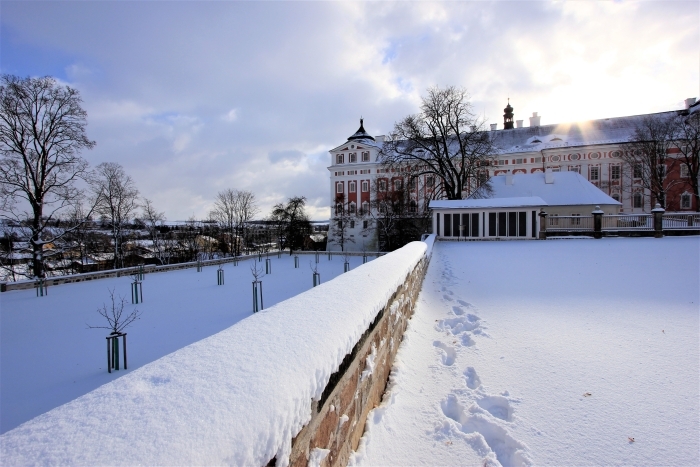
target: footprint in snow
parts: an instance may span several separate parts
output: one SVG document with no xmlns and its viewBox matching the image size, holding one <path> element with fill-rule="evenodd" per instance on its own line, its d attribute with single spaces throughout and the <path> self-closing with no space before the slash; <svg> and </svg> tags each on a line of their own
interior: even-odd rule
<svg viewBox="0 0 700 467">
<path fill-rule="evenodd" d="M 466 367 L 468 368 L 464 371 L 464 375 L 466 379 L 466 384 L 469 389 L 475 389 L 481 385 L 481 381 L 476 371 L 473 367 Z"/>
<path fill-rule="evenodd" d="M 436 347 L 442 350 L 442 355 L 441 359 L 443 364 L 446 366 L 451 366 L 454 364 L 456 357 L 456 352 L 454 348 L 440 341 L 435 340 L 433 344 Z"/>
<path fill-rule="evenodd" d="M 450 394 L 441 403 L 441 408 L 444 415 L 456 422 L 459 430 L 466 434 L 477 433 L 481 435 L 487 446 L 483 446 L 495 454 L 497 460 L 503 466 L 531 466 L 532 462 L 527 453 L 527 448 L 524 444 L 512 437 L 507 429 L 485 414 L 484 411 L 489 412 L 480 405 L 473 405 L 467 409 L 459 402 L 455 394 Z M 481 451 L 481 446 L 472 446 L 476 451 Z M 486 406 L 489 402 L 482 401 Z"/>
<path fill-rule="evenodd" d="M 452 310 L 455 315 L 462 315 L 464 314 L 464 310 L 460 307 L 458 306 L 454 306 L 453 305 Z"/>
</svg>

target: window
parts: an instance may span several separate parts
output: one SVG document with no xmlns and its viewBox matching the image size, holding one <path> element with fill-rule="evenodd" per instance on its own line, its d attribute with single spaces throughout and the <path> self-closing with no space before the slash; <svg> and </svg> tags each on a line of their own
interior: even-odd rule
<svg viewBox="0 0 700 467">
<path fill-rule="evenodd" d="M 352 163 L 356 163 L 357 161 L 357 153 L 350 153 L 349 156 L 349 162 Z"/>
<path fill-rule="evenodd" d="M 371 173 L 371 170 L 369 169 L 365 169 L 367 170 L 361 170 L 360 173 L 363 174 L 367 174 Z"/>
<path fill-rule="evenodd" d="M 580 158 L 580 154 L 574 154 L 570 155 L 570 160 L 579 160 Z"/>
<path fill-rule="evenodd" d="M 611 196 L 614 200 L 620 202 L 620 195 L 617 193 L 613 193 Z"/>
<path fill-rule="evenodd" d="M 409 209 L 410 213 L 416 213 L 417 211 L 417 203 L 413 200 L 411 200 L 409 205 Z"/>
<path fill-rule="evenodd" d="M 336 205 L 335 212 L 336 210 L 336 215 L 341 215 L 343 212 L 343 207 L 341 203 L 337 203 Z"/>
<path fill-rule="evenodd" d="M 590 154 L 590 159 L 599 159 L 601 155 L 600 154 L 599 152 L 595 152 Z"/>
<path fill-rule="evenodd" d="M 387 182 L 385 179 L 381 179 L 378 181 L 378 185 L 379 191 L 387 191 Z"/>
<path fill-rule="evenodd" d="M 590 180 L 593 181 L 598 181 L 600 178 L 599 167 L 590 167 Z"/>
<path fill-rule="evenodd" d="M 349 184 L 349 192 L 351 193 L 355 193 L 356 191 L 356 182 L 354 181 L 350 181 Z"/>
<path fill-rule="evenodd" d="M 542 157 L 536 157 L 534 160 L 535 163 L 541 163 L 542 161 Z"/>
<path fill-rule="evenodd" d="M 395 179 L 393 182 L 393 187 L 394 191 L 400 191 L 402 188 L 402 180 L 400 179 Z"/>
<path fill-rule="evenodd" d="M 365 220 L 363 222 L 363 229 L 367 229 L 368 227 L 368 222 L 369 221 Z"/>
<path fill-rule="evenodd" d="M 350 228 L 353 229 L 355 228 L 355 222 L 356 221 L 352 220 L 350 222 Z"/>
<path fill-rule="evenodd" d="M 365 180 L 361 182 L 361 188 L 362 192 L 368 192 L 369 190 L 369 182 Z"/>
<path fill-rule="evenodd" d="M 658 165 L 657 166 L 657 172 L 659 179 L 661 179 L 665 178 L 666 174 L 666 168 L 665 164 L 660 164 Z"/>
<path fill-rule="evenodd" d="M 344 162 L 344 155 L 342 154 L 338 154 L 336 158 L 336 163 L 339 164 L 343 164 Z"/>
<path fill-rule="evenodd" d="M 354 215 L 355 213 L 356 215 L 356 204 L 355 202 L 351 202 L 349 206 L 349 213 Z"/>
<path fill-rule="evenodd" d="M 426 179 L 426 186 L 430 188 L 434 187 L 435 181 L 434 176 L 428 176 Z"/>
<path fill-rule="evenodd" d="M 410 178 L 408 184 L 409 191 L 410 190 L 415 190 L 416 186 L 416 182 L 415 178 Z"/>
<path fill-rule="evenodd" d="M 612 165 L 611 168 L 611 179 L 614 180 L 619 180 L 621 175 L 620 165 Z"/>
<path fill-rule="evenodd" d="M 514 162 L 516 164 L 521 164 L 523 163 L 523 159 L 521 158 L 519 159 L 515 159 Z"/>
<path fill-rule="evenodd" d="M 551 161 L 558 162 L 556 161 L 560 161 L 560 156 L 558 155 L 556 155 L 551 157 Z"/>
<path fill-rule="evenodd" d="M 691 207 L 691 195 L 686 192 L 681 195 L 680 201 L 680 205 L 681 209 L 690 209 Z"/>
<path fill-rule="evenodd" d="M 639 179 L 642 178 L 642 164 L 638 163 L 635 163 L 633 166 L 633 176 L 635 179 Z"/>
<path fill-rule="evenodd" d="M 619 151 L 614 151 L 611 153 L 611 157 L 617 158 L 621 157 L 622 153 Z"/>
<path fill-rule="evenodd" d="M 365 201 L 364 201 L 361 206 L 362 206 L 362 214 L 368 214 L 369 212 L 369 202 Z"/>
<path fill-rule="evenodd" d="M 688 178 L 689 176 L 689 166 L 684 163 L 682 163 L 680 167 L 680 177 L 684 178 Z"/>
<path fill-rule="evenodd" d="M 569 166 L 568 169 L 568 171 L 573 172 L 580 173 L 580 167 L 578 166 Z"/>
<path fill-rule="evenodd" d="M 637 192 L 633 194 L 633 207 L 636 208 L 643 208 L 643 197 L 641 193 Z"/>
<path fill-rule="evenodd" d="M 337 182 L 336 185 L 336 193 L 343 193 L 343 182 Z"/>
<path fill-rule="evenodd" d="M 368 152 L 362 152 L 362 161 L 365 162 L 369 162 L 370 160 L 370 153 Z"/>
</svg>

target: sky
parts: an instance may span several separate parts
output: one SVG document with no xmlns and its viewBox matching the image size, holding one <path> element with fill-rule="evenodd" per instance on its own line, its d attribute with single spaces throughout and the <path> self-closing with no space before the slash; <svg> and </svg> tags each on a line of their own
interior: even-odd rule
<svg viewBox="0 0 700 467">
<path fill-rule="evenodd" d="M 98 144 L 82 155 L 94 166 L 102 162 L 118 162 L 133 179 L 141 193 L 171 220 L 207 217 L 217 193 L 228 188 L 254 192 L 263 218 L 273 205 L 293 196 L 306 196 L 312 220 L 325 220 L 330 214 L 329 150 L 346 141 L 364 119 L 366 131 L 374 135 L 389 134 L 395 122 L 419 110 L 421 96 L 432 86 L 458 86 L 468 90 L 474 110 L 502 129 L 503 110 L 509 99 L 518 120 L 539 112 L 542 125 L 680 109 L 686 97 L 700 97 L 700 7 L 697 1 L 524 1 L 416 2 L 54 1 L 1 1 L 0 6 L 0 72 L 23 76 L 51 76 L 79 90 L 88 116 L 88 136 Z"/>
</svg>

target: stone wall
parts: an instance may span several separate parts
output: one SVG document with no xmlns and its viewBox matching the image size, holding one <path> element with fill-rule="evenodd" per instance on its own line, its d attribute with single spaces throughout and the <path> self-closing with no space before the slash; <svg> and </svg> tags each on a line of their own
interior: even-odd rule
<svg viewBox="0 0 700 467">
<path fill-rule="evenodd" d="M 294 439 L 289 464 L 293 467 L 306 467 L 313 449 L 329 450 L 320 465 L 330 467 L 347 465 L 351 451 L 356 450 L 363 432 L 368 413 L 380 403 L 386 388 L 392 365 L 415 305 L 429 261 L 430 247 L 425 256 L 396 291 L 354 348 L 345 358 L 337 372 L 333 374 L 320 400 L 312 402 L 312 419 Z M 274 465 L 277 459 L 271 459 L 269 465 Z"/>
</svg>

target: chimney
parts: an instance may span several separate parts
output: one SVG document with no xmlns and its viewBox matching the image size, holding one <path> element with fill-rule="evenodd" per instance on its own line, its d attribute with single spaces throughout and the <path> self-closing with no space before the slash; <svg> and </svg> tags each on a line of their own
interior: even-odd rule
<svg viewBox="0 0 700 467">
<path fill-rule="evenodd" d="M 516 128 L 522 128 L 523 126 L 523 120 L 516 120 Z"/>
<path fill-rule="evenodd" d="M 537 112 L 533 112 L 532 118 L 531 116 L 529 119 L 530 123 L 530 127 L 536 127 L 540 126 L 540 117 Z"/>
<path fill-rule="evenodd" d="M 553 184 L 554 182 L 554 177 L 551 168 L 547 168 L 545 172 L 545 183 L 548 184 Z"/>
<path fill-rule="evenodd" d="M 505 176 L 505 184 L 508 185 L 513 185 L 513 174 L 509 172 Z"/>
<path fill-rule="evenodd" d="M 685 109 L 689 109 L 690 107 L 696 103 L 696 98 L 688 98 L 686 99 L 685 100 Z"/>
<path fill-rule="evenodd" d="M 491 126 L 490 127 L 491 131 L 496 131 L 497 129 L 497 123 L 493 123 L 489 125 Z"/>
</svg>

